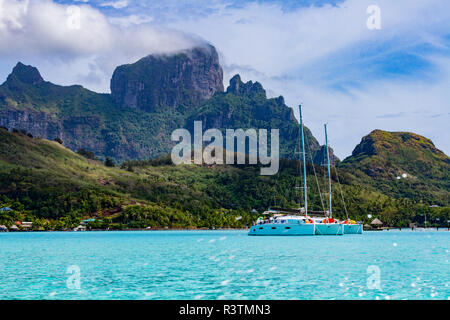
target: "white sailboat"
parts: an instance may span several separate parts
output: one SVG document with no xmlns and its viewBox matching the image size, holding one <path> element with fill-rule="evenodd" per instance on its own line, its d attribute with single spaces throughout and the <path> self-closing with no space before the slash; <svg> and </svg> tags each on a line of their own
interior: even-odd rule
<svg viewBox="0 0 450 320">
<path fill-rule="evenodd" d="M 303 210 L 298 210 L 298 214 L 286 214 L 281 210 L 268 219 L 258 219 L 255 225 L 250 228 L 249 235 L 254 236 L 279 236 L 328 235 L 344 235 L 344 225 L 339 223 L 331 217 L 331 181 L 329 178 L 330 200 L 329 202 L 330 206 L 329 216 L 319 217 L 310 217 L 308 210 L 307 184 L 306 175 L 305 143 L 304 142 L 304 129 L 301 109 L 301 105 L 299 105 L 301 137 L 303 171 L 304 191 L 304 203 L 305 205 Z M 327 149 L 327 156 L 329 159 L 328 152 L 328 146 Z"/>
</svg>

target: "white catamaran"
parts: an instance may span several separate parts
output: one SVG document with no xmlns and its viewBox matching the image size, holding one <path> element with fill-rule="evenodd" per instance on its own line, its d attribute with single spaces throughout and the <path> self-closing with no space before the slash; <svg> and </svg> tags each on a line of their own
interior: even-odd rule
<svg viewBox="0 0 450 320">
<path fill-rule="evenodd" d="M 249 235 L 254 236 L 285 236 L 342 235 L 345 233 L 362 233 L 362 225 L 348 219 L 343 222 L 333 219 L 332 214 L 331 183 L 331 175 L 327 133 L 325 124 L 326 149 L 328 173 L 329 209 L 322 217 L 308 211 L 307 183 L 306 176 L 306 165 L 304 135 L 304 128 L 301 109 L 301 105 L 299 106 L 300 120 L 301 142 L 303 168 L 304 194 L 304 208 L 296 210 L 289 209 L 273 210 L 266 211 L 264 214 L 273 214 L 269 219 L 258 218 L 255 224 L 250 228 Z"/>
</svg>

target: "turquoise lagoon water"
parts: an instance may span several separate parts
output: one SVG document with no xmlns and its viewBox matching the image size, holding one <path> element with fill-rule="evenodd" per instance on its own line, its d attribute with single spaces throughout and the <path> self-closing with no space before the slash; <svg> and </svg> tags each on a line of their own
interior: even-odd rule
<svg viewBox="0 0 450 320">
<path fill-rule="evenodd" d="M 245 231 L 189 231 L 89 232 L 5 233 L 0 233 L 0 299 L 448 299 L 450 294 L 449 231 L 392 231 L 370 232 L 359 235 L 302 237 L 249 237 Z M 74 267 L 79 269 L 80 288 L 68 280 Z"/>
</svg>

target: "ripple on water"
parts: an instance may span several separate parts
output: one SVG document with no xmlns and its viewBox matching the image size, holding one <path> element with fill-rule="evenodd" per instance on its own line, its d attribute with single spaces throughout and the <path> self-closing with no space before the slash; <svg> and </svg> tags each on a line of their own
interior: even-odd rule
<svg viewBox="0 0 450 320">
<path fill-rule="evenodd" d="M 21 233 L 11 233 L 1 234 L 0 269 L 2 276 L 2 289 L 0 299 L 253 299 L 409 299 L 448 299 L 450 278 L 448 270 L 449 232 L 368 232 L 362 235 L 335 237 L 247 237 L 244 231 L 160 231 L 152 232 Z M 78 291 L 67 288 L 67 268 L 74 265 L 79 267 L 82 287 Z M 368 279 L 372 276 L 379 276 L 380 289 L 367 288 Z M 378 267 L 379 275 L 370 272 L 369 265 Z"/>
</svg>

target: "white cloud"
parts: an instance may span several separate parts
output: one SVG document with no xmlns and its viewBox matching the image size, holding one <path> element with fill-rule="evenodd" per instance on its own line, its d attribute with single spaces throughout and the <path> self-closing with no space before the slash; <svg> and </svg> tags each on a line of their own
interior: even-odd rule
<svg viewBox="0 0 450 320">
<path fill-rule="evenodd" d="M 27 10 L 29 1 L 27 0 L 12 2 L 5 0 L 0 0 L 0 34 L 4 32 L 4 30 L 8 29 L 15 30 L 21 29 L 23 26 L 19 18 L 21 16 L 27 13 Z"/>
<path fill-rule="evenodd" d="M 151 53 L 161 53 L 174 52 L 191 47 L 203 41 L 199 39 L 181 32 L 149 24 L 150 18 L 143 16 L 132 16 L 125 18 L 109 19 L 99 11 L 87 5 L 76 6 L 79 10 L 79 29 L 67 21 L 74 18 L 74 10 L 68 10 L 68 6 L 56 4 L 48 0 L 20 1 L 10 1 L 0 0 L 0 54 L 3 58 L 0 62 L 1 78 L 5 79 L 17 61 L 37 66 L 47 80 L 57 83 L 68 85 L 76 82 L 96 91 L 105 92 L 109 91 L 109 81 L 115 67 L 122 64 L 133 62 Z"/>
<path fill-rule="evenodd" d="M 450 6 L 446 0 L 406 0 L 400 1 L 380 0 L 376 2 L 381 7 L 382 29 L 378 31 L 368 30 L 366 26 L 367 15 L 366 8 L 374 1 L 364 0 L 348 0 L 337 6 L 308 7 L 284 12 L 278 5 L 254 3 L 238 8 L 230 7 L 219 10 L 210 15 L 196 19 L 181 19 L 171 23 L 172 27 L 196 33 L 215 44 L 221 54 L 226 80 L 236 73 L 240 73 L 243 79 L 260 81 L 271 96 L 283 95 L 298 116 L 297 105 L 304 101 L 305 122 L 319 139 L 323 140 L 323 122 L 329 122 L 330 138 L 337 155 L 342 158 L 349 155 L 362 136 L 377 128 L 396 131 L 400 130 L 417 132 L 430 138 L 448 154 L 450 150 L 448 102 L 449 98 L 450 71 L 445 68 L 450 62 L 448 43 L 444 37 L 450 29 Z M 426 52 L 419 57 L 441 71 L 426 75 L 423 80 L 412 72 L 414 65 L 403 67 L 405 74 L 395 77 L 382 69 L 383 64 L 389 65 L 389 54 L 408 52 L 419 45 L 447 51 L 439 62 Z M 398 114 L 396 118 L 383 116 L 389 114 Z M 440 113 L 441 117 L 431 117 Z"/>
<path fill-rule="evenodd" d="M 109 21 L 113 24 L 117 25 L 123 28 L 127 28 L 134 25 L 138 25 L 150 23 L 154 21 L 154 19 L 152 16 L 144 15 L 136 15 L 132 14 L 132 15 L 120 17 L 113 17 L 109 18 Z"/>
<path fill-rule="evenodd" d="M 116 9 L 121 9 L 127 7 L 129 3 L 127 0 L 118 0 L 120 1 L 115 1 L 107 2 L 100 4 L 100 6 L 105 7 L 112 7 Z"/>
</svg>

